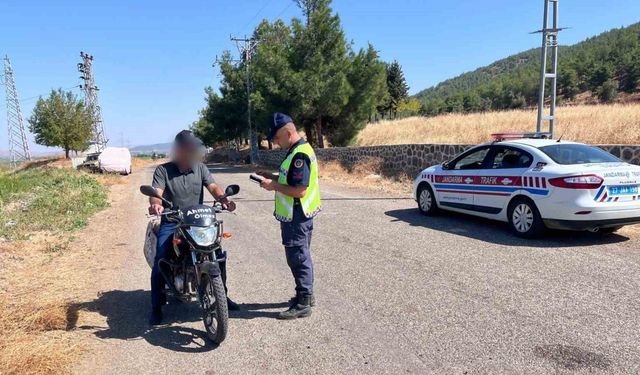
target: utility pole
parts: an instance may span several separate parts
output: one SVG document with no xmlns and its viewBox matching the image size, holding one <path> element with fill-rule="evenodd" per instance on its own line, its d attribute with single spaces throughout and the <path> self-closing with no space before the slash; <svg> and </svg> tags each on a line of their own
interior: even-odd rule
<svg viewBox="0 0 640 375">
<path fill-rule="evenodd" d="M 4 57 L 4 81 L 6 92 L 7 123 L 8 131 L 8 137 L 10 161 L 12 168 L 16 168 L 19 163 L 31 159 L 22 115 L 12 67 L 8 56 Z"/>
<path fill-rule="evenodd" d="M 556 102 L 557 92 L 558 45 L 558 34 L 563 28 L 558 28 L 558 6 L 559 0 L 544 0 L 544 6 L 543 24 L 542 29 L 535 32 L 542 34 L 541 62 L 537 121 L 537 132 L 542 132 L 542 126 L 544 120 L 549 122 L 548 134 L 551 139 L 553 136 L 555 122 Z M 550 106 L 548 115 L 544 114 L 545 94 L 545 88 L 547 79 L 551 79 L 551 84 Z M 549 50 L 551 50 L 551 70 L 548 69 L 547 64 Z M 549 27 L 549 17 L 551 11 L 552 25 L 553 26 Z"/>
<path fill-rule="evenodd" d="M 251 120 L 251 87 L 250 64 L 254 52 L 258 44 L 258 40 L 254 38 L 247 38 L 246 36 L 243 38 L 230 37 L 231 41 L 235 42 L 240 53 L 244 55 L 244 59 L 246 80 L 247 108 L 247 120 L 249 129 L 250 149 L 250 160 L 252 164 L 257 163 L 258 146 L 256 133 Z"/>
<path fill-rule="evenodd" d="M 81 78 L 85 83 L 80 85 L 80 87 L 84 93 L 85 104 L 91 114 L 93 122 L 93 142 L 97 152 L 102 152 L 106 146 L 108 141 L 105 134 L 101 112 L 101 108 L 98 102 L 97 95 L 98 88 L 95 83 L 94 77 L 92 71 L 93 56 L 81 51 L 80 54 L 82 62 L 77 64 L 78 70 L 81 74 Z"/>
</svg>

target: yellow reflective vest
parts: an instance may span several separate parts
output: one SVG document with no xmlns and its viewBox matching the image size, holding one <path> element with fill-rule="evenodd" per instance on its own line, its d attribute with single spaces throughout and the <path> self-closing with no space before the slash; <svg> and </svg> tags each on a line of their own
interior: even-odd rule
<svg viewBox="0 0 640 375">
<path fill-rule="evenodd" d="M 321 203 L 318 178 L 318 163 L 314 152 L 311 146 L 305 142 L 295 147 L 280 165 L 278 184 L 287 185 L 287 176 L 293 157 L 298 153 L 303 153 L 310 159 L 310 174 L 309 185 L 304 196 L 300 200 L 300 204 L 304 213 L 307 218 L 313 218 L 321 209 Z M 283 194 L 279 192 L 275 192 L 275 208 L 274 215 L 278 221 L 289 222 L 293 220 L 294 198 Z"/>
</svg>

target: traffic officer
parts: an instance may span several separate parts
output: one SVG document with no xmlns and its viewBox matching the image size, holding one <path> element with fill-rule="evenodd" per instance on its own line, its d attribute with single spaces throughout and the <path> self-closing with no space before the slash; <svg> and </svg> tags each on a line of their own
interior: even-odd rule
<svg viewBox="0 0 640 375">
<path fill-rule="evenodd" d="M 264 189 L 275 192 L 275 218 L 280 221 L 282 241 L 284 246 L 287 260 L 295 281 L 296 296 L 292 299 L 289 309 L 278 314 L 278 319 L 294 319 L 311 315 L 311 308 L 315 303 L 313 292 L 314 273 L 310 247 L 313 228 L 313 218 L 321 209 L 321 204 L 318 180 L 318 165 L 313 149 L 299 134 L 291 118 L 283 113 L 274 113 L 268 139 L 284 150 L 289 150 L 281 164 L 277 180 L 264 173 L 259 173 L 265 178 L 260 184 Z"/>
</svg>

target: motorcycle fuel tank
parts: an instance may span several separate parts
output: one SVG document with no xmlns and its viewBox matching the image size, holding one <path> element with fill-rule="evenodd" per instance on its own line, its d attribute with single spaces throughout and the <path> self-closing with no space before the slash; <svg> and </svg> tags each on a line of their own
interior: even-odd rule
<svg viewBox="0 0 640 375">
<path fill-rule="evenodd" d="M 182 220 L 184 225 L 187 226 L 206 227 L 214 225 L 216 221 L 216 215 L 214 210 L 212 207 L 204 205 L 195 205 L 182 210 Z"/>
</svg>

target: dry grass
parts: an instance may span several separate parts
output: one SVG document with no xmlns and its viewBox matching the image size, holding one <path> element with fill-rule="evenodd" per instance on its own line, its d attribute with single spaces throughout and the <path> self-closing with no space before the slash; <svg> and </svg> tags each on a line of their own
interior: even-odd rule
<svg viewBox="0 0 640 375">
<path fill-rule="evenodd" d="M 163 163 L 167 160 L 161 159 L 156 159 L 137 157 L 133 157 L 132 160 L 132 170 L 137 170 L 156 164 Z"/>
<path fill-rule="evenodd" d="M 66 331 L 72 314 L 70 301 L 66 301 L 68 291 L 63 286 L 67 283 L 81 283 L 80 274 L 71 280 L 65 272 L 56 272 L 63 267 L 72 268 L 77 261 L 73 256 L 63 257 L 61 253 L 49 253 L 52 243 L 47 241 L 15 241 L 10 243 L 11 251 L 1 254 L 0 261 L 4 273 L 0 280 L 0 369 L 2 374 L 54 374 L 65 373 L 80 354 L 80 349 L 72 338 Z"/>
<path fill-rule="evenodd" d="M 537 112 L 533 110 L 512 110 L 514 111 L 492 112 L 469 114 L 449 114 L 429 118 L 421 117 L 414 117 L 393 121 L 384 121 L 369 125 L 359 133 L 356 143 L 361 146 L 368 145 L 422 143 L 465 144 L 476 144 L 490 140 L 490 133 L 510 131 L 535 131 Z M 563 139 L 595 144 L 640 144 L 640 104 L 584 105 L 559 107 L 557 111 L 556 136 L 562 135 Z"/>
<path fill-rule="evenodd" d="M 385 176 L 385 172 L 382 166 L 382 161 L 378 158 L 370 158 L 362 161 L 349 169 L 337 161 L 321 162 L 319 164 L 320 177 L 323 181 L 327 181 L 339 183 L 343 186 L 348 186 L 362 188 L 378 192 L 391 193 L 410 193 L 411 187 L 411 179 L 407 176 L 401 176 L 389 178 Z"/>
<path fill-rule="evenodd" d="M 85 291 L 87 281 L 95 277 L 95 269 L 80 261 L 94 262 L 85 253 L 86 249 L 72 245 L 74 238 L 67 232 L 83 225 L 77 225 L 48 227 L 35 231 L 29 227 L 26 236 L 0 237 L 0 320 L 0 374 L 55 374 L 68 373 L 82 351 L 75 335 L 66 331 L 74 325 L 78 315 L 73 299 Z M 39 207 L 34 204 L 42 193 L 42 189 L 30 190 L 35 180 L 13 179 L 7 186 L 14 190 L 8 194 L 0 194 L 4 201 L 4 210 L 0 210 L 1 222 L 13 214 L 18 222 L 28 216 Z M 90 186 L 91 177 L 82 172 L 57 170 L 71 166 L 64 160 L 37 160 L 25 166 L 17 176 L 35 176 L 37 182 L 42 180 L 39 176 L 49 177 L 69 174 L 69 179 L 63 178 L 56 188 L 65 196 L 73 198 L 68 189 L 75 191 L 83 190 L 70 181 L 74 179 L 81 179 L 85 188 Z M 127 176 L 112 176 L 127 182 Z M 79 213 L 64 215 L 65 209 L 62 218 L 75 215 L 81 217 Z M 54 215 L 49 216 L 60 222 L 61 218 Z M 38 195 L 33 202 L 29 194 Z M 84 213 L 90 215 L 96 211 L 92 209 Z M 82 205 L 77 198 L 76 207 Z M 113 177 L 100 176 L 109 179 Z"/>
<path fill-rule="evenodd" d="M 124 176 L 117 173 L 105 173 L 103 174 L 96 174 L 95 177 L 102 185 L 107 186 L 120 185 L 127 184 L 129 180 L 129 176 Z M 132 171 L 142 169 L 149 166 L 160 163 L 165 162 L 160 159 L 154 160 L 150 158 L 132 157 Z"/>
</svg>

